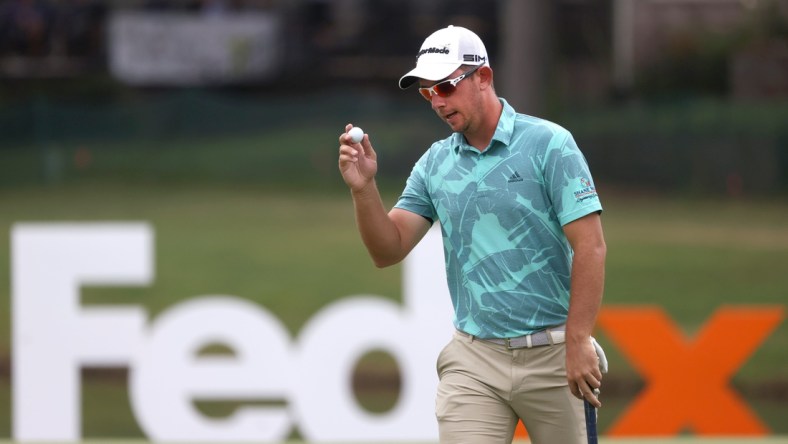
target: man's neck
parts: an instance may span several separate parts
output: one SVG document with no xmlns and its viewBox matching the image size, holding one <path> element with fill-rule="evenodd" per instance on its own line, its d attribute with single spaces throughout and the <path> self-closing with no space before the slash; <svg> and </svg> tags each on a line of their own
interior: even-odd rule
<svg viewBox="0 0 788 444">
<path fill-rule="evenodd" d="M 494 93 L 490 98 L 483 103 L 482 120 L 478 130 L 471 133 L 469 132 L 464 134 L 466 140 L 468 144 L 476 148 L 480 151 L 484 151 L 489 145 L 495 133 L 503 109 L 503 105 Z"/>
</svg>

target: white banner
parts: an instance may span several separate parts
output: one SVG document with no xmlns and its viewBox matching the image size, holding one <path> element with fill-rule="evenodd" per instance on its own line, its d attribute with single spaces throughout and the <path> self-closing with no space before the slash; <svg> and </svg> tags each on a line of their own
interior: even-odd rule
<svg viewBox="0 0 788 444">
<path fill-rule="evenodd" d="M 263 13 L 236 13 L 217 16 L 205 16 L 195 13 L 164 13 L 121 11 L 113 14 L 109 24 L 109 63 L 112 74 L 122 81 L 136 85 L 155 85 L 188 86 L 247 82 L 266 80 L 277 74 L 282 64 L 282 49 L 280 39 L 280 22 L 275 15 Z"/>
</svg>

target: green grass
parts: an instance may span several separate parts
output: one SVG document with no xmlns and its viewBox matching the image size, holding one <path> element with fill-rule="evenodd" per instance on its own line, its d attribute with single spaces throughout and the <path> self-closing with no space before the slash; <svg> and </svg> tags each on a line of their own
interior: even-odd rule
<svg viewBox="0 0 788 444">
<path fill-rule="evenodd" d="M 225 294 L 253 300 L 282 320 L 293 335 L 322 307 L 340 298 L 364 293 L 400 300 L 401 267 L 379 270 L 372 266 L 356 233 L 349 195 L 332 187 L 302 187 L 296 192 L 283 187 L 166 185 L 134 180 L 132 184 L 84 183 L 58 187 L 0 189 L 0 248 L 0 288 L 9 289 L 9 229 L 19 221 L 82 221 L 115 220 L 150 221 L 156 232 L 156 260 L 154 285 L 142 288 L 93 287 L 82 289 L 83 304 L 138 304 L 148 308 L 151 318 L 179 302 L 202 295 Z M 607 278 L 605 304 L 658 304 L 690 336 L 723 304 L 785 304 L 788 296 L 788 203 L 706 200 L 675 200 L 637 196 L 607 196 L 603 218 L 608 246 Z M 788 403 L 777 395 L 788 386 L 788 323 L 783 322 L 736 375 L 732 383 L 775 434 L 788 434 Z M 131 415 L 124 378 L 86 378 L 83 389 L 83 428 L 85 437 L 140 437 L 140 432 Z M 614 347 L 607 347 L 611 362 L 610 389 L 604 394 L 606 406 L 600 413 L 600 428 L 603 432 L 635 396 L 643 381 Z M 0 373 L 0 437 L 10 437 L 10 385 L 7 373 Z M 9 362 L 10 327 L 0 328 L 0 362 Z M 0 306 L 0 325 L 10 326 L 8 296 Z M 380 402 L 366 399 L 371 409 L 391 405 L 383 393 Z M 386 373 L 391 367 L 372 363 L 365 371 Z M 206 406 L 206 414 L 222 415 L 226 408 Z M 387 204 L 393 203 L 395 193 L 386 193 Z M 707 442 L 782 442 L 786 441 L 722 441 Z M 612 444 L 630 441 L 606 440 Z"/>
</svg>

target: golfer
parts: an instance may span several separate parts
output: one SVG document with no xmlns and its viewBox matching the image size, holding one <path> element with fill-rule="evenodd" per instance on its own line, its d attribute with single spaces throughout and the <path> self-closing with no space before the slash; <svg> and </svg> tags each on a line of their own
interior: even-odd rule
<svg viewBox="0 0 788 444">
<path fill-rule="evenodd" d="M 339 138 L 339 169 L 352 195 L 358 229 L 373 262 L 381 268 L 402 261 L 436 221 L 441 224 L 448 285 L 453 305 L 456 333 L 438 357 L 439 382 L 436 409 L 441 443 L 511 443 L 518 419 L 523 420 L 533 443 L 581 443 L 585 441 L 584 398 L 599 408 L 600 404 L 592 391 L 600 387 L 602 378 L 591 335 L 602 299 L 606 250 L 600 218 L 602 208 L 586 161 L 568 130 L 553 123 L 516 112 L 494 89 L 493 73 L 484 44 L 473 31 L 453 25 L 430 34 L 418 52 L 416 67 L 398 80 L 401 90 L 416 84 L 420 96 L 454 132 L 447 138 L 433 143 L 416 163 L 394 208 L 387 212 L 376 185 L 377 157 L 368 135 L 354 144 L 346 131 Z"/>
</svg>

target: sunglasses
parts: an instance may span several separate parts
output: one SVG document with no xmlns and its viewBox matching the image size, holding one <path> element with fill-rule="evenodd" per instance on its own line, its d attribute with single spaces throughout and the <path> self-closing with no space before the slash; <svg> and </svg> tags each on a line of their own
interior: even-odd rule
<svg viewBox="0 0 788 444">
<path fill-rule="evenodd" d="M 419 88 L 419 92 L 427 101 L 431 101 L 433 95 L 437 95 L 440 97 L 444 98 L 448 97 L 455 92 L 456 86 L 460 81 L 469 76 L 483 65 L 476 65 L 475 67 L 454 78 L 445 80 L 430 87 L 423 87 Z"/>
</svg>

